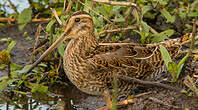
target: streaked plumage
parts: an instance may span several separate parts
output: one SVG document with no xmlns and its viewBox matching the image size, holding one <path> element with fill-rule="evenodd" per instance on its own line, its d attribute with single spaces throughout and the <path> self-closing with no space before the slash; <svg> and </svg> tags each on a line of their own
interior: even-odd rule
<svg viewBox="0 0 198 110">
<path fill-rule="evenodd" d="M 66 74 L 73 84 L 82 91 L 89 94 L 98 95 L 102 95 L 104 90 L 105 89 L 112 90 L 113 86 L 113 78 L 118 75 L 124 75 L 141 79 L 150 78 L 154 77 L 160 73 L 163 65 L 163 62 L 159 48 L 159 45 L 162 45 L 166 47 L 172 58 L 176 56 L 181 46 L 177 39 L 168 40 L 160 43 L 143 45 L 134 43 L 98 43 L 93 33 L 94 27 L 92 19 L 90 15 L 84 12 L 77 12 L 68 17 L 66 24 L 67 23 L 65 30 L 67 36 L 63 39 L 71 39 L 65 51 L 63 60 L 64 68 Z M 128 92 L 134 88 L 134 84 L 130 82 L 118 79 L 118 93 L 121 94 Z"/>
<path fill-rule="evenodd" d="M 164 66 L 161 54 L 159 48 L 160 45 L 163 45 L 168 51 L 171 57 L 174 58 L 178 53 L 181 47 L 179 40 L 177 39 L 168 40 L 163 42 L 152 44 L 148 44 L 144 45 L 135 43 L 99 43 L 93 33 L 94 27 L 93 23 L 92 18 L 88 13 L 80 11 L 73 14 L 68 17 L 66 23 L 65 31 L 41 56 L 30 68 L 27 73 L 31 71 L 38 63 L 58 46 L 62 42 L 70 38 L 70 40 L 64 54 L 63 61 L 64 69 L 66 74 L 72 83 L 78 88 L 82 91 L 89 94 L 98 95 L 103 95 L 104 90 L 109 90 L 111 93 L 113 89 L 113 83 L 114 77 L 117 77 L 118 75 L 122 75 L 134 78 L 143 79 L 153 79 L 158 76 L 161 72 Z M 123 79 L 118 78 L 117 82 L 119 96 L 124 94 L 128 93 L 133 90 L 136 85 L 130 82 Z"/>
</svg>

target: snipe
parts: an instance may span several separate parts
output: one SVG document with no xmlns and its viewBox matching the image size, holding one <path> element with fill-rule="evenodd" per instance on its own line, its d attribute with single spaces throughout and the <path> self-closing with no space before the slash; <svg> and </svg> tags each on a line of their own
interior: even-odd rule
<svg viewBox="0 0 198 110">
<path fill-rule="evenodd" d="M 75 13 L 68 17 L 64 33 L 33 65 L 38 64 L 43 58 L 60 44 L 63 40 L 71 39 L 65 51 L 63 60 L 64 68 L 66 74 L 72 83 L 80 90 L 89 94 L 98 95 L 102 95 L 105 89 L 112 91 L 113 85 L 113 80 L 115 76 L 121 75 L 143 79 L 148 78 L 152 78 L 158 75 L 161 71 L 163 63 L 162 57 L 159 49 L 159 45 L 165 46 L 172 57 L 176 56 L 181 46 L 178 40 L 174 39 L 172 40 L 168 40 L 164 42 L 153 44 L 148 44 L 144 45 L 133 43 L 98 43 L 96 38 L 93 33 L 94 29 L 94 26 L 92 18 L 88 13 L 80 11 Z M 131 83 L 122 79 L 118 79 L 118 93 L 121 94 L 128 92 L 134 88 L 134 84 Z"/>
</svg>

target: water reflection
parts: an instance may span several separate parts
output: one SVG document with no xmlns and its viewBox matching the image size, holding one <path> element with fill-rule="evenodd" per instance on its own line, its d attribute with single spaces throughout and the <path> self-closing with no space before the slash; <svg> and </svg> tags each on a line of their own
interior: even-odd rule
<svg viewBox="0 0 198 110">
<path fill-rule="evenodd" d="M 28 1 L 29 0 L 10 0 L 16 7 L 17 5 L 17 10 L 19 13 L 25 9 L 25 8 L 29 8 L 30 6 L 30 5 Z M 8 6 L 9 4 L 8 0 L 0 0 L 0 4 L 3 5 L 3 4 L 7 6 L 3 7 L 0 7 L 1 9 L 2 10 L 6 12 L 8 14 L 14 13 L 14 10 Z"/>
<path fill-rule="evenodd" d="M 71 86 L 56 85 L 52 87 L 54 88 L 50 88 L 50 93 L 46 94 L 34 93 L 36 94 L 27 95 L 17 94 L 13 92 L 8 92 L 1 94 L 0 95 L 0 109 L 5 110 L 21 109 L 28 110 L 33 110 L 37 109 L 42 110 L 84 110 L 90 110 L 98 108 L 104 106 L 104 101 L 103 97 L 93 96 L 88 95 L 79 91 L 76 87 L 72 86 Z"/>
</svg>

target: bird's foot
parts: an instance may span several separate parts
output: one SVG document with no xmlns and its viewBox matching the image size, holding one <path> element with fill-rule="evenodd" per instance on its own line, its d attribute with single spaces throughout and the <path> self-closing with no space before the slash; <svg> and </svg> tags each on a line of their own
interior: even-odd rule
<svg viewBox="0 0 198 110">
<path fill-rule="evenodd" d="M 111 110 L 113 105 L 112 104 L 112 103 L 108 90 L 106 90 L 104 91 L 104 95 L 106 102 L 106 106 L 96 109 L 97 110 Z M 117 107 L 120 107 L 125 106 L 129 104 L 133 103 L 133 101 L 132 97 L 128 97 L 128 98 L 120 102 L 118 102 Z"/>
</svg>

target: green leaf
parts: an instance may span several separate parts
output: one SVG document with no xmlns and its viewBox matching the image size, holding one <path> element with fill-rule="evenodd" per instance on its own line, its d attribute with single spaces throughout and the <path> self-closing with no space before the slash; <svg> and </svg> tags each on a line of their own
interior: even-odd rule
<svg viewBox="0 0 198 110">
<path fill-rule="evenodd" d="M 64 44 L 60 44 L 58 47 L 58 52 L 61 56 L 63 59 L 64 55 L 65 45 Z"/>
<path fill-rule="evenodd" d="M 28 23 L 25 23 L 21 24 L 18 26 L 19 30 L 23 30 L 23 29 L 26 25 Z"/>
<path fill-rule="evenodd" d="M 138 25 L 142 20 L 142 17 L 139 12 L 135 7 L 132 12 L 133 15 L 137 21 Z"/>
<path fill-rule="evenodd" d="M 116 8 L 115 6 L 114 9 L 113 6 L 105 4 L 102 4 L 102 6 L 104 9 L 106 13 L 107 14 L 111 14 L 110 11 L 111 13 L 111 9 L 114 13 L 116 10 L 118 13 L 117 9 L 118 9 L 119 6 L 120 9 L 119 5 L 118 8 L 117 6 Z M 113 11 L 112 9 L 113 8 Z"/>
<path fill-rule="evenodd" d="M 194 50 L 191 52 L 197 54 L 198 52 L 198 48 L 197 50 Z M 197 43 L 198 43 L 198 42 L 197 41 Z"/>
<path fill-rule="evenodd" d="M 122 17 L 114 19 L 111 21 L 118 22 L 124 22 L 125 20 L 123 16 Z"/>
<path fill-rule="evenodd" d="M 89 0 L 85 0 L 85 4 L 90 7 L 91 7 L 91 2 Z M 89 9 L 86 7 L 84 7 L 83 11 L 88 12 L 89 12 Z"/>
<path fill-rule="evenodd" d="M 52 27 L 56 20 L 54 19 L 53 19 L 47 24 L 46 28 L 46 32 L 50 32 L 51 31 L 51 27 Z"/>
<path fill-rule="evenodd" d="M 44 7 L 45 6 L 39 3 L 41 2 L 36 3 L 38 2 L 33 2 L 32 6 L 33 4 L 33 8 L 34 7 L 38 9 L 43 9 Z"/>
<path fill-rule="evenodd" d="M 149 27 L 146 22 L 142 21 L 141 20 L 141 25 L 142 29 L 139 31 L 135 31 L 141 35 L 141 42 L 144 43 L 145 43 L 147 38 L 149 35 Z"/>
<path fill-rule="evenodd" d="M 17 71 L 17 73 L 23 73 L 27 72 L 27 71 L 31 66 L 32 65 L 28 65 L 24 66 L 22 70 Z"/>
<path fill-rule="evenodd" d="M 183 88 L 180 92 L 184 94 L 187 94 L 189 92 L 187 91 L 184 89 Z"/>
<path fill-rule="evenodd" d="M 19 80 L 16 85 L 17 88 L 25 81 L 23 80 Z"/>
<path fill-rule="evenodd" d="M 16 42 L 14 41 L 13 41 L 8 45 L 8 49 L 7 49 L 10 54 L 11 49 L 15 46 Z"/>
<path fill-rule="evenodd" d="M 0 91 L 1 93 L 4 89 L 5 91 L 6 86 L 7 88 L 8 83 L 7 82 L 8 80 L 6 78 L 4 81 L 3 79 L 0 83 Z"/>
<path fill-rule="evenodd" d="M 167 1 L 165 0 L 152 0 L 156 2 L 157 2 L 161 5 L 166 5 L 167 3 Z"/>
<path fill-rule="evenodd" d="M 48 87 L 43 85 L 44 84 L 36 84 L 32 83 L 33 87 L 31 91 L 33 93 L 37 92 L 42 93 L 47 93 L 48 91 Z"/>
<path fill-rule="evenodd" d="M 61 14 L 60 19 L 64 26 L 65 24 L 66 26 L 66 20 L 65 19 L 69 16 L 67 15 L 62 15 Z"/>
<path fill-rule="evenodd" d="M 17 69 L 21 69 L 23 67 L 21 65 L 17 65 L 17 64 L 11 62 L 10 66 L 14 69 L 17 70 Z"/>
<path fill-rule="evenodd" d="M 1 23 L 0 22 L 0 26 L 5 26 L 7 24 Z"/>
<path fill-rule="evenodd" d="M 19 27 L 19 30 L 23 30 L 23 29 L 27 23 L 31 21 L 32 10 L 28 8 L 26 9 L 24 9 L 18 16 L 18 20 L 17 18 L 19 25 L 20 23 Z"/>
<path fill-rule="evenodd" d="M 172 77 L 172 81 L 175 82 L 177 80 L 176 76 L 178 72 L 178 67 L 176 63 L 174 62 L 169 62 L 168 65 L 168 70 L 170 73 Z"/>
<path fill-rule="evenodd" d="M 143 5 L 142 11 L 142 15 L 143 15 L 150 10 L 151 10 L 152 7 L 149 5 L 145 5 L 144 7 Z"/>
<path fill-rule="evenodd" d="M 175 20 L 175 16 L 173 16 L 164 8 L 161 10 L 160 11 L 162 14 L 167 20 L 166 22 L 169 23 L 167 22 L 173 23 Z"/>
<path fill-rule="evenodd" d="M 146 22 L 142 21 L 141 22 L 142 26 L 145 33 L 149 33 L 149 27 Z"/>
<path fill-rule="evenodd" d="M 104 21 L 102 17 L 96 17 L 98 18 L 94 17 L 93 16 L 93 20 L 96 27 L 101 27 L 101 25 L 103 22 Z"/>
<path fill-rule="evenodd" d="M 11 90 L 14 92 L 19 94 L 28 95 L 28 92 L 26 92 L 15 90 Z"/>
<path fill-rule="evenodd" d="M 186 17 L 186 9 L 181 8 L 177 9 L 179 10 L 179 17 L 181 17 L 183 19 L 187 18 Z"/>
<path fill-rule="evenodd" d="M 45 65 L 47 64 L 41 63 L 39 64 L 38 65 L 38 66 L 47 67 L 49 66 Z"/>
<path fill-rule="evenodd" d="M 179 78 L 179 76 L 183 67 L 183 66 L 185 62 L 188 58 L 189 55 L 188 54 L 184 57 L 183 57 L 181 61 L 179 62 L 178 67 L 178 72 L 176 76 L 176 78 Z"/>
<path fill-rule="evenodd" d="M 9 37 L 7 38 L 1 38 L 0 41 L 7 42 L 9 42 L 13 40 Z"/>
<path fill-rule="evenodd" d="M 5 64 L 1 64 L 0 66 L 0 70 L 2 70 L 6 68 L 8 66 Z"/>
<path fill-rule="evenodd" d="M 6 89 L 8 85 L 9 85 L 18 79 L 11 79 L 7 77 L 9 76 L 4 76 L 0 78 L 1 82 L 0 83 L 0 92 L 1 92 Z"/>
<path fill-rule="evenodd" d="M 187 15 L 190 17 L 198 17 L 198 11 L 194 11 L 196 12 L 191 12 Z"/>
<path fill-rule="evenodd" d="M 174 30 L 170 29 L 169 29 L 167 30 L 166 30 L 158 34 L 154 35 L 154 38 L 152 39 L 152 43 L 155 43 L 163 41 L 169 37 L 174 34 Z"/>
<path fill-rule="evenodd" d="M 164 61 L 167 68 L 168 68 L 168 63 L 171 62 L 172 62 L 172 60 L 167 50 L 164 46 L 160 45 L 159 48 L 160 46 L 160 51 L 162 55 L 162 57 Z"/>
</svg>

